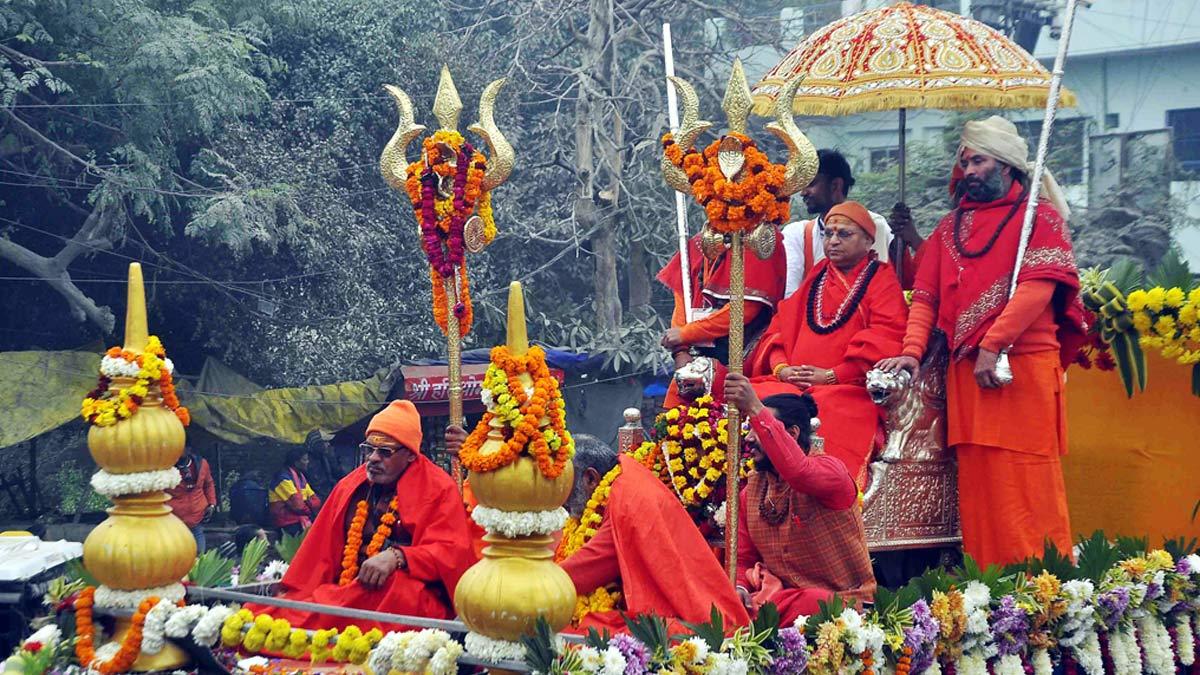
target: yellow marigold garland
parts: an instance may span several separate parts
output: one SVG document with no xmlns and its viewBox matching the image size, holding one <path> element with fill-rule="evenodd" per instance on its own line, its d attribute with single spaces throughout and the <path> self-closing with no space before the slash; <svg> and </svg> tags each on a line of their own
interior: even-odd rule
<svg viewBox="0 0 1200 675">
<path fill-rule="evenodd" d="M 491 351 L 491 363 L 485 375 L 483 386 L 492 399 L 488 410 L 463 444 L 460 453 L 461 462 L 468 470 L 480 473 L 493 471 L 513 463 L 524 453 L 535 459 L 542 474 L 551 480 L 560 476 L 573 455 L 573 440 L 565 425 L 565 407 L 557 379 L 552 376 L 546 363 L 544 350 L 537 346 L 531 347 L 526 356 L 516 357 L 504 346 L 497 346 Z M 506 445 L 499 451 L 485 456 L 480 452 L 494 418 L 503 424 Z M 533 393 L 528 395 L 520 379 L 521 374 L 528 374 L 533 381 Z M 548 421 L 542 428 L 543 417 Z"/>
<path fill-rule="evenodd" d="M 633 454 L 638 461 L 651 470 L 667 485 L 674 490 L 685 507 L 695 507 L 706 503 L 724 476 L 728 435 L 727 428 L 728 420 L 714 404 L 711 394 L 699 398 L 692 404 L 681 405 L 663 413 L 656 422 L 657 439 L 642 444 Z"/>
<path fill-rule="evenodd" d="M 81 404 L 81 416 L 90 424 L 102 427 L 111 426 L 134 415 L 153 386 L 157 386 L 165 406 L 175 414 L 185 427 L 191 422 L 188 409 L 180 405 L 175 390 L 172 373 L 165 365 L 166 353 L 158 336 L 150 336 L 144 351 L 140 354 L 117 347 L 109 348 L 104 357 L 111 359 L 118 359 L 138 366 L 135 382 L 129 386 L 113 389 L 111 377 L 101 372 L 96 388 L 87 394 Z"/>
<path fill-rule="evenodd" d="M 370 652 L 384 636 L 376 627 L 364 633 L 358 626 L 350 626 L 340 632 L 336 629 L 321 629 L 313 632 L 311 639 L 305 630 L 294 628 L 285 619 L 277 619 L 267 614 L 254 615 L 248 609 L 242 609 L 226 619 L 221 630 L 221 638 L 223 646 L 239 648 L 246 653 L 268 652 L 297 660 L 308 652 L 312 663 L 321 663 L 329 660 L 360 665 L 366 662 Z M 250 628 L 243 633 L 245 625 L 250 623 Z"/>
<path fill-rule="evenodd" d="M 603 520 L 611 493 L 612 485 L 622 472 L 619 463 L 604 476 L 589 498 L 579 519 L 569 518 L 563 529 L 562 537 L 555 553 L 555 562 L 560 563 L 567 559 L 585 546 L 596 534 Z M 572 623 L 577 625 L 587 614 L 615 609 L 621 600 L 621 591 L 619 586 L 600 587 L 587 596 L 578 596 Z"/>
</svg>

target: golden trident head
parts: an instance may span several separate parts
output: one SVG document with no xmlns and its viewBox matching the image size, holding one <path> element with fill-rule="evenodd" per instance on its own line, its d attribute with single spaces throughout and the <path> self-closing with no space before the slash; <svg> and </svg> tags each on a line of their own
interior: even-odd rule
<svg viewBox="0 0 1200 675">
<path fill-rule="evenodd" d="M 489 147 L 490 153 L 482 183 L 482 190 L 489 191 L 505 182 L 511 173 L 515 160 L 515 152 L 495 123 L 494 112 L 497 95 L 505 82 L 503 78 L 491 82 L 481 94 L 478 111 L 479 121 L 469 126 L 468 130 L 483 138 Z M 408 145 L 427 128 L 416 123 L 411 98 L 401 89 L 393 85 L 385 85 L 385 89 L 394 99 L 400 117 L 397 129 L 385 147 L 380 159 L 380 170 L 387 183 L 397 190 L 404 191 L 408 163 L 405 154 Z M 432 112 L 444 131 L 456 131 L 463 106 L 448 68 L 443 66 Z"/>
<path fill-rule="evenodd" d="M 776 196 L 784 200 L 810 183 L 819 168 L 816 149 L 795 124 L 792 114 L 792 102 L 802 79 L 798 78 L 787 84 L 775 104 L 774 121 L 765 126 L 788 147 L 788 158 L 784 170 L 784 176 Z M 744 135 L 753 105 L 749 86 L 740 60 L 735 60 L 721 107 L 725 113 L 728 128 L 731 133 Z M 694 88 L 682 78 L 669 77 L 679 94 L 682 110 L 682 118 L 679 130 L 674 136 L 675 143 L 683 154 L 694 151 L 697 139 L 714 124 L 699 119 L 699 100 Z M 746 163 L 743 142 L 736 137 L 725 136 L 718 147 L 717 159 L 720 170 L 728 181 L 738 180 Z M 749 234 L 748 243 L 761 258 L 768 258 L 773 251 L 775 243 L 774 225 L 762 224 Z M 684 170 L 664 154 L 661 165 L 666 182 L 675 190 L 690 194 L 692 187 Z M 707 257 L 713 258 L 725 249 L 725 237 L 707 226 L 702 234 L 703 249 Z"/>
</svg>

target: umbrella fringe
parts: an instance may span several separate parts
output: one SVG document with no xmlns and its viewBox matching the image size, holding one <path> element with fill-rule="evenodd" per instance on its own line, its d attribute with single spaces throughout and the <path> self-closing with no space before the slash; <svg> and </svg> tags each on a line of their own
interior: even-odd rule
<svg viewBox="0 0 1200 675">
<path fill-rule="evenodd" d="M 963 110 L 1036 108 L 1045 106 L 1047 91 L 983 91 L 974 89 L 918 94 L 908 91 L 890 93 L 877 91 L 840 98 L 830 98 L 798 95 L 793 102 L 793 114 L 813 116 L 841 116 L 869 112 L 895 111 L 901 108 Z M 766 94 L 755 94 L 753 113 L 765 117 L 773 115 L 776 97 Z M 1064 89 L 1059 104 L 1067 108 L 1076 106 L 1075 94 Z"/>
</svg>

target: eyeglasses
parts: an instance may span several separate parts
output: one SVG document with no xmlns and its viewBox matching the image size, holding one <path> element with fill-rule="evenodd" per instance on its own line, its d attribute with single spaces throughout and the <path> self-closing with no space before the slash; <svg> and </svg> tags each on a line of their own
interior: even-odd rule
<svg viewBox="0 0 1200 675">
<path fill-rule="evenodd" d="M 387 460 L 403 449 L 402 447 L 385 447 L 377 446 L 364 442 L 358 446 L 360 452 L 364 458 L 368 457 L 373 453 L 377 455 L 380 459 Z"/>
</svg>

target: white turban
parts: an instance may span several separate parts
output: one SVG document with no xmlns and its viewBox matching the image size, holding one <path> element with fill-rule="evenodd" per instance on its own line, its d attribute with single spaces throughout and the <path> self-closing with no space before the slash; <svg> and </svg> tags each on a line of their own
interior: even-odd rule
<svg viewBox="0 0 1200 675">
<path fill-rule="evenodd" d="M 955 167 L 964 148 L 970 148 L 985 155 L 990 156 L 1023 172 L 1032 179 L 1034 165 L 1028 161 L 1029 152 L 1027 143 L 1020 135 L 1012 122 L 999 116 L 992 116 L 987 119 L 967 122 L 964 126 L 958 151 L 955 158 Z M 1070 212 L 1062 190 L 1048 168 L 1044 168 L 1041 181 L 1040 192 L 1041 198 L 1049 202 L 1066 221 Z"/>
</svg>

